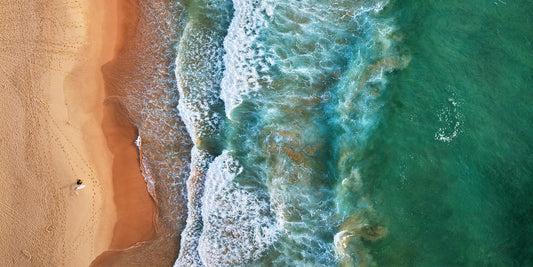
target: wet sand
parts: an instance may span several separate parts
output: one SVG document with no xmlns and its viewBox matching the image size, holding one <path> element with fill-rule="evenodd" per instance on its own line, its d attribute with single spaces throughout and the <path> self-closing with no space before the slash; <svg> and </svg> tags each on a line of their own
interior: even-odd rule
<svg viewBox="0 0 533 267">
<path fill-rule="evenodd" d="M 116 56 L 102 68 L 107 96 L 106 105 L 121 106 L 123 112 L 138 129 L 131 131 L 130 138 L 142 137 L 142 157 L 144 176 L 153 182 L 151 192 L 155 198 L 156 210 L 153 217 L 155 232 L 151 239 L 125 249 L 118 248 L 104 252 L 92 262 L 92 266 L 172 266 L 178 255 L 180 238 L 180 234 L 185 224 L 186 215 L 185 182 L 190 160 L 190 140 L 176 110 L 177 102 L 177 94 L 174 74 L 172 70 L 174 48 L 179 26 L 175 23 L 180 9 L 173 9 L 172 2 L 167 0 L 156 0 L 149 2 L 126 0 L 120 3 L 120 9 L 129 11 L 124 13 L 137 14 L 127 16 L 122 22 L 123 29 L 120 33 Z"/>
<path fill-rule="evenodd" d="M 154 201 L 148 193 L 145 181 L 141 173 L 139 152 L 135 142 L 138 136 L 137 129 L 129 120 L 126 112 L 115 97 L 116 93 L 112 84 L 104 82 L 105 99 L 102 126 L 109 148 L 114 155 L 113 166 L 113 176 L 114 198 L 117 214 L 117 220 L 114 230 L 110 249 L 124 249 L 132 246 L 139 242 L 146 241 L 152 239 L 155 233 L 154 218 L 156 214 Z M 117 12 L 116 17 L 118 23 L 115 24 L 118 33 L 114 36 L 116 42 L 113 48 L 113 59 L 101 68 L 104 80 L 116 78 L 105 74 L 106 66 L 112 62 L 119 54 L 123 53 L 125 42 L 134 30 L 138 19 L 138 10 L 133 1 L 121 0 L 115 2 Z M 129 68 L 128 64 L 124 64 L 119 68 Z"/>
</svg>

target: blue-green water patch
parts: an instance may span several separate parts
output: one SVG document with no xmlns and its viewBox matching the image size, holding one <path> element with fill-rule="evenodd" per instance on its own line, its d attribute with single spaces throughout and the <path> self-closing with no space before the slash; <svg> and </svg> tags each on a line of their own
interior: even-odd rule
<svg viewBox="0 0 533 267">
<path fill-rule="evenodd" d="M 361 170 L 362 175 L 374 177 L 373 190 L 376 206 L 389 229 L 386 238 L 367 244 L 375 261 L 384 266 L 532 266 L 533 203 L 530 198 L 533 191 L 533 140 L 533 108 L 533 57 L 532 50 L 533 26 L 531 16 L 533 5 L 532 1 L 423 1 L 396 1 L 389 10 L 404 34 L 404 45 L 409 48 L 412 58 L 407 68 L 392 75 L 387 89 L 383 117 L 370 146 L 363 156 L 366 167 Z"/>
</svg>

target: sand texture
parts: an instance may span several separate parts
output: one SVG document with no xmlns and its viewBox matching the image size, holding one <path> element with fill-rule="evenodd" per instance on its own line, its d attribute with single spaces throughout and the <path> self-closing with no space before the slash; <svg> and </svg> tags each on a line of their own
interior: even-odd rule
<svg viewBox="0 0 533 267">
<path fill-rule="evenodd" d="M 116 116 L 104 123 L 105 114 L 120 114 L 120 110 L 105 106 L 105 91 L 101 69 L 104 64 L 113 58 L 120 24 L 116 0 L 81 1 L 73 0 L 5 0 L 0 3 L 0 129 L 0 246 L 0 266 L 88 266 L 99 254 L 110 248 L 125 248 L 152 237 L 154 208 L 139 170 L 138 153 L 132 141 L 135 137 L 135 130 L 124 117 Z M 74 191 L 76 179 L 81 179 L 86 188 Z M 117 210 L 115 203 L 130 203 L 120 205 L 121 209 Z M 132 203 L 127 201 L 136 198 Z"/>
</svg>

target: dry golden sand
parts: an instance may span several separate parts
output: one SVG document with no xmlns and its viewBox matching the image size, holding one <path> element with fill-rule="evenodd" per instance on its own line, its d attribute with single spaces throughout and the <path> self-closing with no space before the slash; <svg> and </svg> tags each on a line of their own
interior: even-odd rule
<svg viewBox="0 0 533 267">
<path fill-rule="evenodd" d="M 113 58 L 120 23 L 117 18 L 117 0 L 2 0 L 0 6 L 0 187 L 0 266 L 87 266 L 113 243 L 113 248 L 124 248 L 137 242 L 151 238 L 153 234 L 152 214 L 154 209 L 139 172 L 138 160 L 132 138 L 131 126 L 120 116 L 103 125 L 105 114 L 116 114 L 115 110 L 104 107 L 105 94 L 100 66 Z M 117 186 L 127 181 L 132 184 L 126 193 L 113 193 L 113 185 Z M 78 177 L 87 186 L 76 193 L 74 187 Z M 121 205 L 118 213 L 115 204 L 135 199 L 130 205 Z M 130 131 L 122 134 L 120 130 L 125 125 Z M 123 155 L 127 160 L 118 160 Z"/>
</svg>

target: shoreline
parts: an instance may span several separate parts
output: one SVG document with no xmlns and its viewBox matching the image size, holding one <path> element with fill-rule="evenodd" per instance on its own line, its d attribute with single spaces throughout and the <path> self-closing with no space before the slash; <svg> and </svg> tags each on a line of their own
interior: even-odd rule
<svg viewBox="0 0 533 267">
<path fill-rule="evenodd" d="M 127 0 L 114 0 L 116 22 L 108 25 L 116 27 L 115 44 L 107 48 L 113 52 L 113 56 L 101 66 L 101 74 L 104 81 L 103 85 L 105 94 L 105 99 L 103 103 L 103 117 L 101 125 L 109 148 L 113 156 L 113 174 L 114 202 L 116 209 L 117 219 L 113 232 L 113 237 L 109 249 L 114 250 L 126 249 L 140 242 L 151 240 L 155 234 L 154 218 L 155 214 L 155 204 L 152 198 L 148 193 L 140 165 L 139 151 L 135 143 L 138 135 L 136 127 L 130 122 L 125 111 L 119 102 L 114 100 L 115 92 L 113 86 L 105 76 L 104 71 L 107 65 L 112 63 L 122 53 L 126 41 L 135 28 L 138 17 L 138 11 L 135 5 Z"/>
<path fill-rule="evenodd" d="M 120 45 L 113 60 L 104 65 L 102 70 L 106 84 L 107 104 L 122 108 L 123 113 L 136 128 L 129 133 L 132 146 L 138 135 L 143 139 L 136 156 L 137 164 L 142 152 L 142 173 L 150 184 L 150 189 L 143 183 L 143 194 L 148 194 L 149 189 L 155 205 L 153 220 L 155 231 L 151 239 L 137 243 L 132 247 L 110 249 L 101 254 L 92 262 L 90 266 L 173 266 L 179 253 L 180 235 L 185 224 L 187 207 L 185 179 L 189 172 L 190 140 L 182 121 L 176 112 L 177 100 L 174 91 L 176 84 L 174 73 L 170 71 L 174 63 L 174 46 L 179 34 L 179 22 L 181 9 L 167 0 L 159 0 L 148 3 L 131 0 L 123 0 L 121 10 L 135 12 L 136 16 L 126 16 L 121 25 L 125 30 L 121 32 Z M 122 210 L 118 205 L 117 210 Z"/>
</svg>

